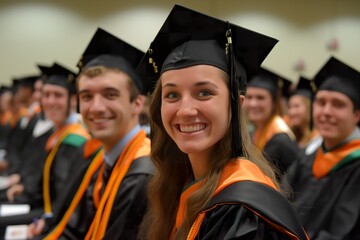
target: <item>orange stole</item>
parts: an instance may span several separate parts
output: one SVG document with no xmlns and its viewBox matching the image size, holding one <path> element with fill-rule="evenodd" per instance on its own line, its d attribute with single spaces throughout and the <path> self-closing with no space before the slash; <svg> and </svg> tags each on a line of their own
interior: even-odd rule
<svg viewBox="0 0 360 240">
<path fill-rule="evenodd" d="M 218 186 L 215 191 L 213 196 L 215 196 L 225 188 L 230 185 L 236 182 L 245 181 L 252 181 L 261 183 L 267 185 L 272 188 L 276 189 L 274 184 L 255 164 L 248 160 L 242 159 L 238 159 L 228 164 L 223 170 L 220 177 L 219 181 Z M 204 184 L 205 178 L 192 185 L 188 188 L 181 194 L 179 206 L 176 218 L 176 222 L 171 235 L 170 240 L 174 237 L 177 230 L 183 223 L 185 218 L 186 210 L 186 204 L 191 195 L 196 191 L 201 188 Z M 194 239 L 198 232 L 200 228 L 202 222 L 205 216 L 205 212 L 202 212 L 195 221 L 189 233 L 188 238 L 189 239 Z"/>
<path fill-rule="evenodd" d="M 103 150 L 101 149 L 96 155 L 87 170 L 80 185 L 71 202 L 68 208 L 60 221 L 53 231 L 48 234 L 44 239 L 47 240 L 55 240 L 59 238 L 64 230 L 73 213 L 78 205 L 84 194 L 93 176 L 100 167 L 103 162 Z M 84 149 L 84 157 L 86 158 L 93 154 L 101 147 L 101 143 L 95 139 L 91 139 L 85 144 Z"/>
<path fill-rule="evenodd" d="M 45 214 L 52 214 L 52 211 L 50 195 L 50 172 L 53 161 L 58 150 L 63 140 L 70 134 L 77 134 L 83 136 L 88 139 L 91 138 L 89 134 L 80 124 L 77 123 L 73 124 L 69 124 L 64 126 L 60 129 L 54 132 L 49 138 L 46 145 L 46 151 L 49 152 L 44 166 L 43 173 L 43 189 L 44 211 Z"/>
<path fill-rule="evenodd" d="M 1 118 L 1 125 L 5 126 L 6 124 L 10 123 L 12 116 L 12 115 L 10 111 L 5 111 L 7 112 L 4 112 Z"/>
<path fill-rule="evenodd" d="M 85 239 L 103 239 L 105 234 L 112 207 L 119 187 L 122 181 L 131 165 L 134 160 L 140 157 L 150 155 L 150 140 L 146 138 L 146 134 L 142 129 L 125 147 L 114 167 L 111 174 L 107 184 L 106 184 L 104 192 L 100 198 L 99 196 L 99 202 L 97 210 L 95 216 L 91 225 L 86 235 Z M 98 195 L 100 195 L 100 187 L 95 189 L 99 189 Z M 103 184 L 102 182 L 99 183 Z"/>
<path fill-rule="evenodd" d="M 353 153 L 357 152 L 355 151 L 360 151 L 360 139 L 355 139 L 357 140 L 353 140 L 346 144 L 332 151 L 331 151 L 324 153 L 322 148 L 319 148 L 316 154 L 312 169 L 313 171 L 313 175 L 318 179 L 319 179 L 325 176 L 333 169 L 339 164 Z"/>
<path fill-rule="evenodd" d="M 253 142 L 255 146 L 256 146 L 261 150 L 263 150 L 267 142 L 275 135 L 281 133 L 287 133 L 290 137 L 290 138 L 294 140 L 295 138 L 294 134 L 285 122 L 280 116 L 274 116 L 265 127 L 265 128 L 260 131 L 261 130 L 256 130 L 254 134 Z"/>
<path fill-rule="evenodd" d="M 14 128 L 20 119 L 26 115 L 27 113 L 27 109 L 23 107 L 15 114 L 11 114 L 11 117 L 9 122 L 12 129 L 13 128 Z"/>
</svg>

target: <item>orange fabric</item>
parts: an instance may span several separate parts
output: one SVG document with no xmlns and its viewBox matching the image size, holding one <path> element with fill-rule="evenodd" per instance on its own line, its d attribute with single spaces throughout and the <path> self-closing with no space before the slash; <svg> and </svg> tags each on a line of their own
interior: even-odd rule
<svg viewBox="0 0 360 240">
<path fill-rule="evenodd" d="M 107 204 L 104 208 L 104 201 L 100 195 L 102 187 L 102 177 L 105 165 L 103 159 L 103 150 L 101 150 L 96 156 L 89 167 L 69 207 L 61 220 L 54 230 L 44 239 L 49 240 L 55 240 L 61 235 L 65 228 L 72 214 L 73 213 L 87 188 L 94 174 L 100 169 L 96 182 L 95 186 L 98 190 L 94 190 L 95 194 L 93 195 L 94 199 L 93 200 L 96 207 L 97 208 L 101 207 L 105 209 L 103 215 L 100 220 L 101 223 L 106 222 L 101 226 L 95 226 L 100 223 L 98 221 L 96 225 L 94 220 L 90 228 L 91 232 L 97 230 L 98 235 L 94 235 L 90 236 L 89 230 L 87 238 L 98 239 L 102 239 L 97 237 L 105 234 L 108 219 L 111 211 L 107 210 L 112 208 L 112 204 L 107 203 Z M 140 143 L 140 149 L 137 148 L 139 144 L 134 143 L 133 145 L 129 146 L 130 143 L 125 147 L 124 152 L 129 151 L 135 155 L 134 160 L 139 157 L 146 156 L 150 154 L 150 141 L 148 138 L 142 139 L 142 137 L 146 135 L 140 134 L 136 142 Z M 91 139 L 84 148 L 88 148 L 85 155 L 85 156 L 94 153 L 94 149 L 102 143 L 97 140 Z M 109 196 L 108 202 L 113 201 L 117 192 L 117 188 L 112 188 L 107 185 L 103 196 L 108 193 L 109 189 L 116 189 L 116 191 L 112 191 L 114 196 Z M 119 175 L 114 175 L 118 173 L 112 173 L 110 177 L 112 180 L 118 176 L 117 182 L 120 178 Z M 121 155 L 117 162 L 121 162 Z M 117 184 L 120 185 L 121 181 Z M 101 202 L 102 206 L 99 206 Z"/>
<path fill-rule="evenodd" d="M 258 147 L 261 150 L 263 150 L 267 142 L 275 135 L 281 133 L 287 133 L 290 137 L 291 139 L 295 140 L 295 137 L 293 133 L 283 119 L 279 116 L 274 116 L 264 128 L 264 129 L 259 130 L 255 130 L 253 141 L 254 145 Z"/>
<path fill-rule="evenodd" d="M 58 239 L 64 230 L 71 216 L 75 210 L 84 194 L 92 178 L 95 173 L 100 167 L 103 162 L 103 150 L 102 150 L 97 153 L 97 154 L 87 170 L 81 183 L 69 206 L 58 225 L 55 228 L 55 229 L 46 236 L 45 240 L 54 240 Z"/>
<path fill-rule="evenodd" d="M 22 117 L 26 116 L 27 112 L 27 109 L 23 107 L 15 114 L 12 114 L 10 121 L 10 124 L 11 128 L 14 128 L 18 122 Z"/>
<path fill-rule="evenodd" d="M 67 124 L 65 125 L 61 128 L 57 130 L 51 135 L 47 141 L 46 146 L 46 150 L 47 152 L 51 150 L 54 147 L 58 140 L 61 135 L 66 131 L 69 133 L 67 134 L 74 134 L 82 136 L 87 139 L 91 139 L 89 138 L 91 137 L 88 131 L 79 123 L 74 123 L 72 124 Z M 68 131 L 69 128 L 71 128 L 71 131 Z"/>
<path fill-rule="evenodd" d="M 360 148 L 360 140 L 354 140 L 332 151 L 324 153 L 322 149 L 323 148 L 319 148 L 316 154 L 315 160 L 314 161 L 312 171 L 313 169 L 313 175 L 317 178 L 319 179 L 327 175 L 331 170 L 336 165 L 343 159 L 351 153 Z"/>
<path fill-rule="evenodd" d="M 51 201 L 50 194 L 50 177 L 51 167 L 56 154 L 63 140 L 70 134 L 76 133 L 86 138 L 90 138 L 89 134 L 81 125 L 76 123 L 77 124 L 69 124 L 54 132 L 49 138 L 46 145 L 46 150 L 49 152 L 44 165 L 43 174 L 43 190 L 44 212 L 46 215 L 52 213 Z"/>
<path fill-rule="evenodd" d="M 84 148 L 84 158 L 88 158 L 93 154 L 99 149 L 102 147 L 102 144 L 98 139 L 92 138 L 85 143 Z"/>
<path fill-rule="evenodd" d="M 145 132 L 142 129 L 126 146 L 124 150 L 121 154 L 113 169 L 108 182 L 106 185 L 104 192 L 101 196 L 99 206 L 96 212 L 95 216 L 86 236 L 85 239 L 103 239 L 105 234 L 112 207 L 119 187 L 121 183 L 132 163 L 138 157 L 146 155 L 150 155 L 150 140 L 146 138 Z"/>
<path fill-rule="evenodd" d="M 222 172 L 219 181 L 218 186 L 215 191 L 213 196 L 215 196 L 225 188 L 230 185 L 236 182 L 243 181 L 247 181 L 247 180 L 261 183 L 267 185 L 272 188 L 276 189 L 274 183 L 259 169 L 257 165 L 248 160 L 243 159 L 239 159 L 232 162 L 225 167 Z M 171 239 L 173 238 L 177 230 L 182 225 L 185 218 L 186 210 L 186 203 L 192 194 L 204 185 L 205 178 L 192 185 L 182 193 L 176 218 L 176 222 L 170 238 Z M 199 224 L 199 220 L 196 220 L 194 223 L 201 225 L 202 220 Z M 195 235 L 196 236 L 198 231 L 191 230 Z"/>
<path fill-rule="evenodd" d="M 6 124 L 10 123 L 12 116 L 12 115 L 10 111 L 5 111 L 7 112 L 4 112 L 1 118 L 1 125 L 5 126 Z"/>
<path fill-rule="evenodd" d="M 219 182 L 218 187 L 215 191 L 214 196 L 220 192 L 226 187 L 236 182 L 249 180 L 261 183 L 267 185 L 272 188 L 278 190 L 270 179 L 262 173 L 262 171 L 253 163 L 248 160 L 238 160 L 225 167 Z M 201 225 L 205 217 L 207 212 L 218 206 L 218 204 L 211 209 L 208 209 L 200 213 L 194 222 L 191 228 L 187 237 L 187 240 L 194 240 L 199 232 Z M 253 211 L 253 209 L 249 209 L 261 218 L 275 229 L 288 235 L 291 239 L 298 240 L 298 237 L 293 234 L 282 227 L 270 221 L 257 212 Z"/>
<path fill-rule="evenodd" d="M 39 104 L 35 106 L 33 107 L 35 108 L 31 109 L 29 108 L 27 112 L 26 116 L 28 119 L 32 119 L 35 115 L 41 112 L 41 108 Z"/>
</svg>

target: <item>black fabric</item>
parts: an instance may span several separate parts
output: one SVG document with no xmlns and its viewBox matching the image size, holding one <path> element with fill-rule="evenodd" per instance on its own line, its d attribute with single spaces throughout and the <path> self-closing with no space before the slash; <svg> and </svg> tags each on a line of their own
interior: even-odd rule
<svg viewBox="0 0 360 240">
<path fill-rule="evenodd" d="M 277 96 L 280 96 L 280 94 L 279 90 L 281 90 L 281 96 L 286 97 L 289 97 L 290 93 L 289 92 L 289 87 L 291 83 L 291 81 L 280 75 L 274 72 L 269 70 L 262 67 L 258 73 L 252 76 L 249 76 L 248 81 L 248 87 L 253 87 L 262 88 L 268 90 L 274 98 L 275 99 L 277 99 Z"/>
<path fill-rule="evenodd" d="M 155 168 L 152 163 L 150 157 L 146 156 L 134 160 L 122 182 L 117 192 L 104 239 L 136 239 L 140 224 L 146 210 L 147 204 L 146 189 L 148 184 L 154 173 Z M 63 233 L 59 239 L 83 239 L 86 234 L 95 214 L 96 209 L 93 203 L 93 189 L 98 173 L 93 176 L 93 177 L 84 195 L 76 209 L 72 215 Z M 60 220 L 70 204 L 71 198 L 67 197 L 65 202 L 61 206 L 57 205 L 57 211 L 56 215 L 58 218 L 48 222 L 47 228 L 52 230 Z M 78 175 L 77 184 L 72 184 L 73 188 L 69 190 L 70 195 L 74 195 L 83 177 Z M 82 166 L 83 172 L 84 174 L 87 168 Z"/>
<path fill-rule="evenodd" d="M 360 88 L 360 72 L 352 68 L 343 62 L 338 59 L 334 57 L 330 57 L 328 61 L 324 65 L 315 76 L 315 83 L 319 90 L 325 90 L 334 91 L 342 93 L 350 98 L 353 102 L 356 109 L 360 109 L 360 94 L 359 96 Z"/>
<path fill-rule="evenodd" d="M 281 176 L 292 163 L 302 156 L 303 152 L 299 148 L 295 142 L 291 140 L 288 134 L 284 133 L 280 133 L 273 136 L 266 144 L 264 148 L 264 153 L 266 158 L 271 161 L 279 171 L 279 179 Z"/>
<path fill-rule="evenodd" d="M 285 198 L 278 192 L 263 184 L 251 181 L 242 181 L 230 185 L 223 190 L 211 200 L 207 208 L 210 209 L 215 206 L 215 210 L 211 210 L 206 216 L 207 222 L 214 224 L 219 227 L 222 225 L 221 229 L 216 230 L 214 229 L 210 230 L 208 234 L 216 232 L 221 233 L 222 239 L 238 239 L 245 236 L 254 237 L 249 239 L 287 239 L 275 229 L 270 230 L 272 227 L 256 216 L 254 212 L 259 213 L 268 220 L 282 227 L 295 235 L 300 239 L 306 239 L 306 236 L 298 219 L 292 207 L 286 198 Z M 234 215 L 234 219 L 233 223 L 226 222 L 227 214 Z M 263 232 L 264 229 L 267 229 L 272 237 L 270 238 L 267 232 Z M 204 222 L 201 228 L 205 227 L 207 224 Z M 240 206 L 230 206 L 236 203 Z M 257 224 L 262 225 L 260 228 Z"/>
<path fill-rule="evenodd" d="M 31 138 L 30 140 L 24 147 L 21 158 L 24 159 L 24 163 L 23 167 L 19 173 L 21 177 L 21 182 L 24 186 L 24 192 L 20 195 L 15 198 L 15 202 L 20 203 L 28 203 L 33 208 L 41 207 L 43 203 L 42 198 L 42 183 L 43 169 L 47 154 L 45 150 L 46 143 L 49 137 L 53 133 L 53 129 L 49 129 L 49 130 L 40 136 L 35 138 Z"/>
<path fill-rule="evenodd" d="M 83 157 L 83 152 L 81 148 L 76 147 L 69 145 L 61 144 L 56 154 L 51 168 L 50 177 L 50 195 L 52 203 L 52 207 L 58 205 L 61 199 L 60 195 L 64 194 L 64 190 L 68 185 L 74 175 L 72 173 L 78 169 L 84 161 Z M 11 224 L 28 224 L 29 215 L 32 216 L 34 211 L 35 212 L 43 211 L 43 207 L 39 207 L 37 208 L 32 208 L 29 214 L 18 215 L 9 217 L 0 217 L 0 227 L 4 228 L 10 223 L 9 218 L 11 219 Z M 38 186 L 42 187 L 42 182 L 40 182 Z"/>
<path fill-rule="evenodd" d="M 360 163 L 359 159 L 348 164 L 336 171 L 320 179 L 316 179 L 312 173 L 312 168 L 316 153 L 315 152 L 294 163 L 289 169 L 286 175 L 286 179 L 293 188 L 295 202 L 294 207 L 301 221 L 308 233 L 310 238 L 316 240 L 337 240 L 344 239 L 351 240 L 360 239 L 360 194 L 359 190 L 360 174 Z"/>
<path fill-rule="evenodd" d="M 80 60 L 77 65 L 81 71 L 93 67 L 104 66 L 102 67 L 116 68 L 129 75 L 129 76 L 134 82 L 140 91 L 144 93 L 143 82 L 135 70 L 143 56 L 145 53 L 106 31 L 104 29 L 98 28 L 94 34 L 90 42 L 82 55 Z"/>
<path fill-rule="evenodd" d="M 250 74 L 258 71 L 262 62 L 277 42 L 277 40 L 231 23 L 218 19 L 179 5 L 175 5 L 151 44 L 146 54 L 139 64 L 138 69 L 139 73 L 146 79 L 147 89 L 150 93 L 153 89 L 154 83 L 159 79 L 163 64 L 167 69 L 170 62 L 173 67 L 175 62 L 180 59 L 180 64 L 184 67 L 185 61 L 187 66 L 196 65 L 200 59 L 207 61 L 200 64 L 210 64 L 226 71 L 230 75 L 230 63 L 226 58 L 222 57 L 226 54 L 232 54 L 237 64 L 233 70 L 239 77 L 237 80 L 242 88 L 246 82 L 246 74 Z M 215 46 L 223 51 L 223 55 L 215 54 L 214 44 L 210 44 L 210 48 L 204 49 L 203 47 L 189 51 L 183 51 L 178 47 L 186 42 L 199 41 L 205 40 L 211 40 L 218 43 Z M 232 38 L 232 44 L 227 49 L 228 37 Z M 176 55 L 168 55 L 176 49 Z M 176 58 L 169 60 L 168 56 Z M 241 65 L 242 69 L 237 67 Z"/>
</svg>

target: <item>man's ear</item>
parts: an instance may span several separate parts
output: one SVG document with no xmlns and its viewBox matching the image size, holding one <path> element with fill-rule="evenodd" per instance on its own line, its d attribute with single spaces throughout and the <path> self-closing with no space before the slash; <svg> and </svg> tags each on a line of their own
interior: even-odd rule
<svg viewBox="0 0 360 240">
<path fill-rule="evenodd" d="M 135 113 L 138 115 L 143 111 L 145 99 L 146 97 L 143 95 L 139 95 L 133 100 L 134 112 Z"/>
<path fill-rule="evenodd" d="M 355 110 L 355 116 L 357 121 L 357 125 L 360 126 L 360 110 Z"/>
</svg>

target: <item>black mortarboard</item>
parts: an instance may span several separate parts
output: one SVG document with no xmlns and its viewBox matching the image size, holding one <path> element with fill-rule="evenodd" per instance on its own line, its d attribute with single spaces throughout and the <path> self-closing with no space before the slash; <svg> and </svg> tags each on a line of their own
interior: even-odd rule
<svg viewBox="0 0 360 240">
<path fill-rule="evenodd" d="M 81 71 L 88 68 L 97 66 L 101 66 L 118 69 L 124 72 L 129 75 L 141 92 L 143 92 L 143 82 L 139 76 L 136 71 L 136 68 L 145 53 L 118 38 L 102 29 L 98 28 L 87 47 L 77 65 Z"/>
<path fill-rule="evenodd" d="M 47 66 L 39 64 L 37 64 L 37 66 L 41 72 L 41 78 L 42 80 L 46 80 L 46 79 L 49 74 L 51 70 L 51 66 Z"/>
<path fill-rule="evenodd" d="M 18 89 L 20 83 L 20 79 L 18 78 L 13 78 L 12 80 L 12 84 L 11 88 L 13 93 L 16 93 Z"/>
<path fill-rule="evenodd" d="M 34 87 L 34 85 L 37 79 L 41 78 L 40 77 L 39 75 L 36 75 L 32 76 L 28 76 L 17 79 L 19 80 L 18 87 L 27 87 L 33 89 Z"/>
<path fill-rule="evenodd" d="M 263 88 L 267 90 L 271 93 L 275 100 L 278 99 L 279 96 L 288 98 L 290 94 L 289 92 L 291 83 L 291 81 L 280 75 L 274 72 L 264 68 L 261 68 L 259 72 L 249 78 L 248 86 Z M 281 89 L 281 92 L 278 91 Z"/>
<path fill-rule="evenodd" d="M 288 99 L 290 95 L 290 89 L 291 81 L 285 78 L 274 72 L 264 68 L 261 68 L 257 73 L 249 78 L 248 87 L 254 87 L 261 88 L 265 89 L 269 91 L 274 101 L 276 108 L 276 113 L 282 115 L 283 111 L 282 104 L 282 98 Z"/>
<path fill-rule="evenodd" d="M 65 88 L 69 90 L 72 95 L 75 91 L 74 83 L 75 73 L 61 65 L 57 63 L 54 63 L 52 67 L 48 70 L 48 76 L 44 83 L 45 84 L 51 84 L 60 86 Z"/>
<path fill-rule="evenodd" d="M 3 85 L 0 87 L 0 95 L 6 92 L 11 92 L 11 87 Z"/>
<path fill-rule="evenodd" d="M 334 57 L 331 57 L 320 70 L 315 76 L 315 83 L 319 91 L 320 90 L 326 90 L 339 92 L 344 94 L 350 98 L 353 102 L 356 109 L 360 109 L 360 72 L 352 68 L 346 64 L 339 60 Z"/>
<path fill-rule="evenodd" d="M 153 41 L 138 67 L 138 71 L 145 76 L 147 91 L 152 92 L 155 83 L 163 72 L 167 70 L 176 69 L 203 64 L 215 66 L 223 70 L 229 74 L 230 78 L 231 100 L 231 106 L 232 120 L 231 118 L 233 155 L 235 157 L 242 155 L 241 144 L 241 140 L 238 134 L 239 130 L 238 108 L 239 102 L 239 90 L 244 94 L 246 83 L 246 75 L 258 69 L 265 58 L 277 42 L 277 40 L 241 27 L 231 23 L 220 20 L 178 5 L 175 5 Z"/>
<path fill-rule="evenodd" d="M 152 91 L 154 82 L 157 81 L 161 73 L 166 70 L 201 64 L 212 65 L 224 70 L 230 75 L 231 69 L 227 54 L 228 36 L 231 36 L 233 52 L 237 63 L 236 75 L 240 87 L 245 87 L 246 83 L 244 69 L 247 75 L 258 70 L 261 64 L 265 58 L 278 41 L 272 38 L 219 19 L 214 18 L 179 5 L 175 5 L 160 30 L 151 44 L 149 49 L 138 67 L 140 73 L 146 75 L 148 91 Z M 238 67 L 240 63 L 242 67 Z"/>
<path fill-rule="evenodd" d="M 314 81 L 308 79 L 302 76 L 300 76 L 298 82 L 296 86 L 295 93 L 294 91 L 293 95 L 300 95 L 312 100 L 316 92 L 316 87 Z"/>
</svg>

